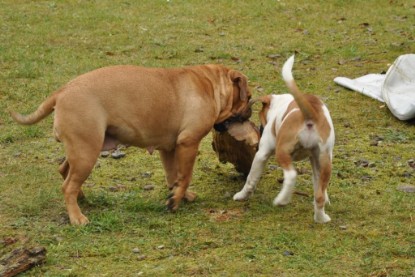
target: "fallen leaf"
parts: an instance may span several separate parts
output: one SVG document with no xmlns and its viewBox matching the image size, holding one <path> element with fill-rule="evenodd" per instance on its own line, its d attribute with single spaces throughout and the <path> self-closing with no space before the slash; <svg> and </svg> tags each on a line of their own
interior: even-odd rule
<svg viewBox="0 0 415 277">
<path fill-rule="evenodd" d="M 267 56 L 268 58 L 272 59 L 276 59 L 281 57 L 281 54 L 271 54 Z"/>
</svg>

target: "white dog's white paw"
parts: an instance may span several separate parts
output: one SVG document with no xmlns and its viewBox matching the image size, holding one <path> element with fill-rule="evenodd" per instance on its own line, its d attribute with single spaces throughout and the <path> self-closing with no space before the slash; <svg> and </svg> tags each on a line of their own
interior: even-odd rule
<svg viewBox="0 0 415 277">
<path fill-rule="evenodd" d="M 331 221 L 331 218 L 325 213 L 317 213 L 314 215 L 314 219 L 316 223 L 326 223 Z"/>
<path fill-rule="evenodd" d="M 285 195 L 281 193 L 273 200 L 273 205 L 276 206 L 284 206 L 290 203 L 291 202 L 291 198 L 290 195 Z"/>
<path fill-rule="evenodd" d="M 236 201 L 243 201 L 248 199 L 251 193 L 249 192 L 247 192 L 243 190 L 241 190 L 241 191 L 237 193 L 233 196 L 233 200 Z"/>
</svg>

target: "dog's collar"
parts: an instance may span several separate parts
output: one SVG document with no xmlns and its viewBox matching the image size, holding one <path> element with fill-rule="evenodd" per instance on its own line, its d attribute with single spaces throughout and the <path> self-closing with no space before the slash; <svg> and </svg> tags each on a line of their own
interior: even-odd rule
<svg viewBox="0 0 415 277">
<path fill-rule="evenodd" d="M 235 115 L 235 116 L 230 117 L 222 122 L 220 123 L 214 124 L 213 128 L 218 132 L 222 133 L 223 132 L 227 131 L 229 127 L 232 123 L 238 122 L 242 122 L 246 121 L 246 119 L 239 115 Z"/>
</svg>

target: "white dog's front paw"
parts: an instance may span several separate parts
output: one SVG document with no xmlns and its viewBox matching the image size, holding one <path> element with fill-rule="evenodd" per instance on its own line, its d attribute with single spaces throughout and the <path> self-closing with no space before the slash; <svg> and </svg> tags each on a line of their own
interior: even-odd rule
<svg viewBox="0 0 415 277">
<path fill-rule="evenodd" d="M 289 195 L 285 195 L 281 193 L 274 199 L 273 204 L 275 206 L 284 206 L 290 203 L 291 201 L 291 196 Z"/>
<path fill-rule="evenodd" d="M 327 214 L 323 212 L 324 213 L 315 213 L 314 218 L 315 222 L 318 223 L 326 223 L 331 221 L 331 219 Z"/>
<path fill-rule="evenodd" d="M 233 200 L 236 201 L 243 201 L 248 199 L 251 193 L 244 190 L 241 190 L 241 191 L 237 193 L 233 196 Z"/>
</svg>

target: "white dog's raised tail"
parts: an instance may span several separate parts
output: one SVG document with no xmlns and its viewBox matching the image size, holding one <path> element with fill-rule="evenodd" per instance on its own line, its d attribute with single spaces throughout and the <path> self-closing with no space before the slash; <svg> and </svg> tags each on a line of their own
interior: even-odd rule
<svg viewBox="0 0 415 277">
<path fill-rule="evenodd" d="M 294 60 L 295 55 L 292 55 L 284 64 L 282 70 L 282 76 L 290 92 L 293 96 L 298 105 L 306 120 L 315 120 L 317 115 L 316 115 L 314 110 L 304 95 L 297 86 L 293 76 L 292 71 Z"/>
<path fill-rule="evenodd" d="M 292 70 L 294 62 L 295 55 L 292 55 L 284 64 L 282 70 L 282 74 L 283 78 L 286 83 L 292 82 L 294 79 L 292 74 Z"/>
</svg>

